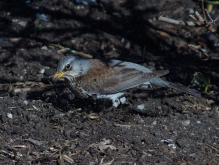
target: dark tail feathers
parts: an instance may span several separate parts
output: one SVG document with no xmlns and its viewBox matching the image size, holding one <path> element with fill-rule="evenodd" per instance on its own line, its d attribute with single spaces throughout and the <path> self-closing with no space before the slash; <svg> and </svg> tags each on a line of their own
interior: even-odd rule
<svg viewBox="0 0 219 165">
<path fill-rule="evenodd" d="M 201 98 L 201 93 L 193 89 L 191 89 L 187 87 L 175 84 L 171 82 L 166 81 L 160 78 L 156 78 L 152 80 L 150 80 L 150 83 L 155 84 L 162 87 L 167 87 L 171 88 L 187 93 L 199 98 Z"/>
</svg>

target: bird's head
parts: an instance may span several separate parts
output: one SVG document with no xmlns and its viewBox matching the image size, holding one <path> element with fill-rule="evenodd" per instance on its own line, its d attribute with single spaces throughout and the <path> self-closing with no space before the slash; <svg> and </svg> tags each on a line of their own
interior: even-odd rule
<svg viewBox="0 0 219 165">
<path fill-rule="evenodd" d="M 88 68 L 90 67 L 90 63 L 89 59 L 85 59 L 77 56 L 66 56 L 58 63 L 57 70 L 53 77 L 53 80 L 56 81 L 62 79 L 67 79 L 72 82 L 74 82 L 76 78 L 77 78 L 87 73 Z"/>
</svg>

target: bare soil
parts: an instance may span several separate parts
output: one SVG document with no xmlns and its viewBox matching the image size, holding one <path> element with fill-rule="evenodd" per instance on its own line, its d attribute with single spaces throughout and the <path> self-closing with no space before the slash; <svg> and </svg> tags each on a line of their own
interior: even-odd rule
<svg viewBox="0 0 219 165">
<path fill-rule="evenodd" d="M 200 53 L 196 53 L 188 48 L 188 44 L 200 45 L 207 50 L 209 55 L 218 55 L 218 47 L 214 46 L 212 38 L 205 28 L 195 27 L 182 27 L 161 22 L 156 19 L 161 14 L 179 20 L 190 20 L 189 15 L 192 9 L 201 10 L 200 4 L 190 0 L 178 1 L 150 0 L 146 1 L 142 0 L 131 1 L 127 0 L 98 0 L 96 5 L 90 6 L 77 3 L 71 0 L 33 0 L 29 3 L 21 0 L 2 0 L 0 4 L 0 130 L 0 164 L 15 164 L 19 165 L 28 164 L 67 164 L 89 165 L 100 164 L 104 165 L 111 164 L 119 165 L 157 164 L 218 164 L 219 160 L 219 92 L 218 88 L 219 74 L 218 60 L 211 60 Z M 141 87 L 128 90 L 125 95 L 127 100 L 124 105 L 114 108 L 109 100 L 96 100 L 92 98 L 84 99 L 75 99 L 69 91 L 60 92 L 64 85 L 53 87 L 52 76 L 55 72 L 58 61 L 66 55 L 71 54 L 71 49 L 91 55 L 95 58 L 113 58 L 138 63 L 155 70 L 167 69 L 171 72 L 164 77 L 169 81 L 191 87 L 203 93 L 203 97 L 199 99 L 171 89 L 161 88 L 154 86 L 147 89 Z M 195 73 L 201 73 L 210 79 L 209 92 L 204 92 L 204 85 L 191 83 Z M 219 17 L 219 11 L 216 5 L 210 15 L 214 18 Z M 44 20 L 36 18 L 37 13 L 47 16 Z M 145 107 L 139 110 L 139 105 Z"/>
</svg>

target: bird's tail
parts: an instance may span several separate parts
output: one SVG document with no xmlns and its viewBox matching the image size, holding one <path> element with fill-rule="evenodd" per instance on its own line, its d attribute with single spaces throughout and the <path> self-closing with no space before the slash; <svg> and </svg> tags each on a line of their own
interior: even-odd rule
<svg viewBox="0 0 219 165">
<path fill-rule="evenodd" d="M 187 87 L 175 84 L 171 82 L 166 81 L 160 78 L 157 78 L 152 80 L 151 79 L 150 83 L 155 84 L 162 87 L 167 87 L 175 89 L 180 91 L 183 92 L 190 94 L 196 97 L 201 98 L 201 93 L 199 91 L 192 89 L 191 89 Z"/>
<path fill-rule="evenodd" d="M 194 89 L 189 88 L 184 86 L 179 85 L 169 82 L 169 87 L 170 87 L 177 90 L 187 93 L 196 97 L 201 98 L 201 93 L 198 91 Z"/>
</svg>

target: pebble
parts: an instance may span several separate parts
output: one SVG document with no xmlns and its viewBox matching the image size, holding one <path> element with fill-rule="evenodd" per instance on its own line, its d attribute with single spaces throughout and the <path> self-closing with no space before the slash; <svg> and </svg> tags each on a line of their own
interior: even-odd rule
<svg viewBox="0 0 219 165">
<path fill-rule="evenodd" d="M 190 120 L 184 120 L 186 121 L 181 121 L 182 125 L 186 126 L 190 124 Z"/>
<path fill-rule="evenodd" d="M 11 119 L 13 118 L 13 115 L 11 113 L 7 113 L 7 117 Z"/>
<path fill-rule="evenodd" d="M 176 145 L 174 144 L 168 144 L 168 147 L 175 149 L 176 149 Z"/>
<path fill-rule="evenodd" d="M 143 104 L 141 104 L 137 106 L 137 109 L 142 110 L 144 109 L 145 105 Z"/>
<path fill-rule="evenodd" d="M 22 88 L 17 88 L 13 90 L 14 93 L 25 92 L 30 91 L 30 88 L 26 87 L 28 88 L 24 88 L 20 89 Z"/>
<path fill-rule="evenodd" d="M 174 141 L 171 139 L 163 139 L 165 140 L 161 140 L 161 142 L 166 143 L 170 143 Z"/>
<path fill-rule="evenodd" d="M 20 41 L 21 38 L 9 38 L 9 41 L 13 42 L 11 43 L 16 43 Z"/>
<path fill-rule="evenodd" d="M 39 71 L 39 74 L 44 74 L 45 73 L 45 69 L 43 68 L 42 67 Z"/>
<path fill-rule="evenodd" d="M 49 18 L 44 14 L 42 14 L 36 13 L 36 18 L 37 18 L 45 22 L 48 22 L 49 20 Z"/>
<path fill-rule="evenodd" d="M 26 100 L 22 102 L 26 105 L 28 105 L 28 101 Z"/>
<path fill-rule="evenodd" d="M 48 50 L 47 46 L 42 46 L 41 49 L 44 50 Z"/>
<path fill-rule="evenodd" d="M 19 24 L 20 26 L 24 27 L 28 24 L 27 23 L 26 21 L 21 21 L 18 19 L 12 19 L 12 22 L 15 23 Z"/>
<path fill-rule="evenodd" d="M 126 102 L 126 98 L 124 97 L 123 97 L 119 99 L 121 104 L 124 104 Z"/>
</svg>

